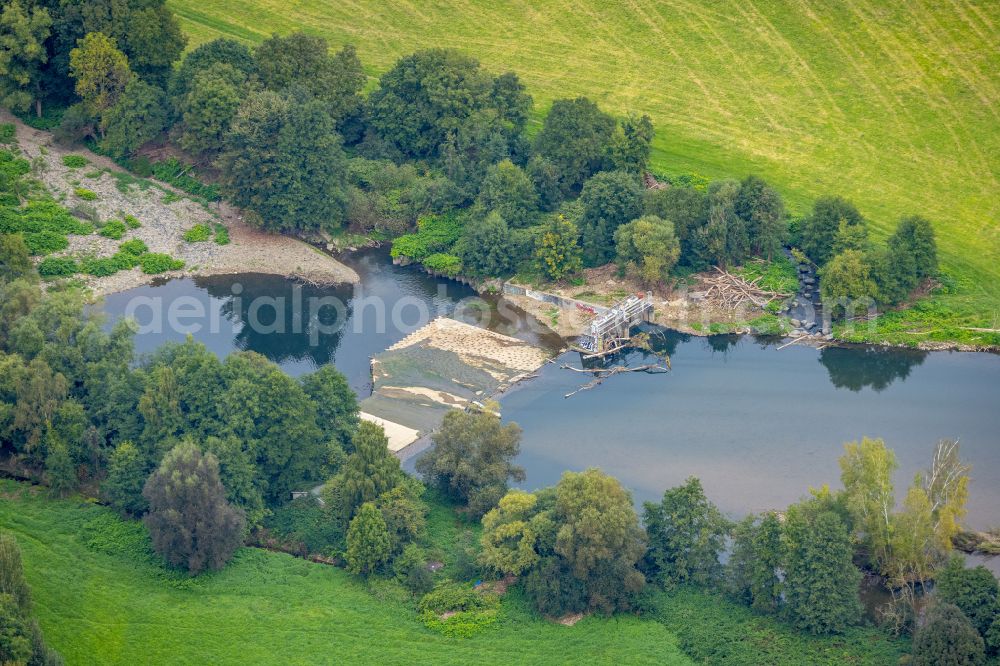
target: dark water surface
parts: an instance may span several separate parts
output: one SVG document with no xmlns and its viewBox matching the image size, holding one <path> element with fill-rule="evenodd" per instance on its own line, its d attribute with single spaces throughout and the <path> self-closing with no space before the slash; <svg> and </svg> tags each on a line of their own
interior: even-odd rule
<svg viewBox="0 0 1000 666">
<path fill-rule="evenodd" d="M 518 422 L 525 429 L 519 462 L 527 469 L 527 489 L 553 484 L 563 471 L 597 466 L 620 479 L 640 500 L 653 499 L 691 475 L 700 477 L 709 496 L 730 515 L 784 506 L 804 495 L 810 486 L 837 485 L 843 443 L 865 435 L 882 437 L 898 456 L 897 499 L 901 500 L 915 472 L 927 465 L 935 442 L 942 437 L 960 438 L 963 458 L 973 465 L 967 522 L 978 529 L 1000 524 L 1000 356 L 968 353 L 929 353 L 863 348 L 817 350 L 729 336 L 698 338 L 670 332 L 653 336 L 654 342 L 672 355 L 672 371 L 662 375 L 626 374 L 613 377 L 597 388 L 564 398 L 590 379 L 551 364 L 503 397 L 504 418 Z M 242 348 L 261 352 L 295 376 L 333 362 L 363 397 L 370 389 L 369 360 L 436 313 L 471 319 L 481 311 L 492 314 L 491 327 L 552 348 L 559 340 L 528 328 L 529 319 L 500 300 L 479 301 L 469 287 L 390 264 L 383 252 L 364 252 L 350 259 L 363 281 L 361 288 L 297 286 L 283 278 L 256 274 L 175 280 L 107 297 L 104 309 L 112 321 L 133 310 L 140 325 L 151 322 L 150 303 L 165 315 L 171 305 L 199 303 L 207 313 L 194 337 L 221 356 Z M 136 336 L 137 351 L 148 353 L 167 340 L 183 340 L 186 332 L 166 327 Z M 270 301 L 252 303 L 259 297 L 284 298 L 284 333 L 259 330 L 278 327 Z M 342 325 L 337 333 L 310 336 L 310 317 L 321 326 Z M 315 299 L 333 297 L 344 303 L 343 308 L 317 307 Z M 633 364 L 651 362 L 636 352 L 626 359 Z M 560 361 L 579 365 L 579 355 L 567 353 Z M 304 316 L 294 316 L 296 297 Z M 252 314 L 263 326 L 248 326 Z M 498 307 L 508 321 L 497 322 Z"/>
</svg>

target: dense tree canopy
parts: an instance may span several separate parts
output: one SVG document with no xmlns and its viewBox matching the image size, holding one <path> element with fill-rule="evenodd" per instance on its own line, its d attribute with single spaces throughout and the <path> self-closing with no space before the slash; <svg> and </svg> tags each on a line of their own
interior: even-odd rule
<svg viewBox="0 0 1000 666">
<path fill-rule="evenodd" d="M 149 504 L 149 512 L 145 519 L 155 549 L 171 564 L 186 567 L 192 575 L 207 569 L 221 569 L 242 542 L 245 520 L 243 512 L 227 503 L 224 489 L 219 478 L 218 462 L 212 454 L 203 454 L 193 442 L 186 442 L 177 446 L 166 455 L 157 471 L 148 478 L 143 493 Z"/>
<path fill-rule="evenodd" d="M 928 612 L 923 626 L 915 634 L 913 644 L 913 663 L 919 666 L 975 666 L 985 663 L 985 652 L 983 639 L 958 607 L 946 602 L 940 602 L 933 605 Z"/>
<path fill-rule="evenodd" d="M 115 157 L 125 157 L 131 155 L 144 144 L 156 138 L 167 126 L 168 121 L 166 97 L 160 88 L 146 83 L 140 79 L 133 77 L 126 85 L 118 102 L 103 114 L 100 125 L 104 135 L 100 146 Z"/>
<path fill-rule="evenodd" d="M 615 255 L 614 234 L 620 226 L 640 216 L 642 209 L 642 190 L 636 176 L 623 171 L 601 172 L 589 179 L 584 186 L 580 198 L 584 211 L 580 224 L 584 263 L 588 266 L 598 266 L 608 263 Z"/>
<path fill-rule="evenodd" d="M 638 276 L 643 283 L 652 285 L 665 282 L 671 270 L 679 258 L 680 248 L 672 223 L 654 216 L 644 216 L 619 227 L 615 232 L 614 236 L 618 262 L 630 272 Z"/>
<path fill-rule="evenodd" d="M 821 266 L 832 258 L 834 251 L 834 245 L 842 224 L 847 227 L 865 225 L 864 220 L 858 210 L 851 202 L 837 196 L 824 196 L 816 200 L 810 215 L 803 220 L 801 226 L 801 248 L 812 261 Z"/>
<path fill-rule="evenodd" d="M 595 103 L 584 97 L 569 100 L 555 100 L 535 141 L 535 151 L 554 165 L 559 175 L 559 184 L 564 197 L 578 190 L 589 177 L 604 167 L 615 126 L 614 119 L 600 110 Z"/>
<path fill-rule="evenodd" d="M 438 486 L 442 491 L 468 506 L 473 515 L 481 516 L 495 506 L 506 492 L 509 479 L 520 481 L 524 479 L 524 470 L 511 462 L 519 454 L 521 430 L 516 424 L 501 425 L 499 417 L 485 411 L 475 412 L 449 411 L 440 428 L 432 436 L 434 447 L 417 461 L 417 469 L 429 484 Z"/>
<path fill-rule="evenodd" d="M 37 115 L 41 116 L 41 101 L 44 94 L 44 77 L 43 68 L 49 58 L 45 43 L 50 35 L 52 23 L 51 15 L 45 7 L 24 3 L 20 0 L 12 0 L 0 10 L 0 104 L 23 112 L 35 103 Z"/>
<path fill-rule="evenodd" d="M 294 101 L 269 90 L 249 96 L 236 112 L 219 165 L 223 171 L 223 186 L 233 202 L 254 212 L 257 224 L 270 231 L 337 229 L 343 220 L 346 203 L 345 158 L 333 120 L 319 101 Z"/>
</svg>

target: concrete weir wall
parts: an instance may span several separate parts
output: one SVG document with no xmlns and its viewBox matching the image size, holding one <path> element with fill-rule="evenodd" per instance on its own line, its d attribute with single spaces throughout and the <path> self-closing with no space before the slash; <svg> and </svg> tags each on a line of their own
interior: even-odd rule
<svg viewBox="0 0 1000 666">
<path fill-rule="evenodd" d="M 577 307 L 588 308 L 594 311 L 595 314 L 603 314 L 607 312 L 609 308 L 592 303 L 570 298 L 547 292 L 535 290 L 530 288 L 508 282 L 503 283 L 503 293 L 508 295 L 525 296 L 532 299 L 564 308 L 572 308 Z"/>
</svg>

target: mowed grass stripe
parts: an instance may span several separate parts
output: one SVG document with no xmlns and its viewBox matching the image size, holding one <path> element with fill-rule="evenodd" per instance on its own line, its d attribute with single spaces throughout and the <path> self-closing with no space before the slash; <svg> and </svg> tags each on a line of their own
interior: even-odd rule
<svg viewBox="0 0 1000 666">
<path fill-rule="evenodd" d="M 459 0 L 438 3 L 313 0 L 169 0 L 195 44 L 223 34 L 253 41 L 299 28 L 325 36 L 335 45 L 353 42 L 372 76 L 386 70 L 399 57 L 422 47 L 454 47 L 476 56 L 492 71 L 514 70 L 525 80 L 542 114 L 556 98 L 586 94 L 614 113 L 637 111 L 650 114 L 657 128 L 652 165 L 665 173 L 695 172 L 713 178 L 758 173 L 777 184 L 795 211 L 803 212 L 819 194 L 838 193 L 853 198 L 874 226 L 875 237 L 884 237 L 903 214 L 922 213 L 936 223 L 945 269 L 962 280 L 963 293 L 940 298 L 975 321 L 990 319 L 1000 308 L 1000 54 L 1000 3 L 966 0 L 895 2 L 888 0 L 850 0 L 842 4 L 818 0 L 681 0 L 596 2 Z"/>
</svg>

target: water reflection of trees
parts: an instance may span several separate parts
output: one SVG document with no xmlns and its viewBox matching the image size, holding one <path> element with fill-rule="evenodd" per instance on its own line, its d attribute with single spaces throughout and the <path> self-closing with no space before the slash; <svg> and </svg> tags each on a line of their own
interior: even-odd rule
<svg viewBox="0 0 1000 666">
<path fill-rule="evenodd" d="M 237 282 L 232 278 L 211 277 L 197 279 L 196 284 L 214 297 L 224 301 L 220 311 L 223 316 L 242 325 L 234 340 L 234 345 L 240 349 L 258 352 L 276 363 L 309 360 L 318 367 L 333 362 L 343 334 L 343 327 L 351 314 L 351 288 L 296 284 L 280 276 L 260 275 L 241 275 Z M 252 313 L 260 326 L 251 326 Z M 318 333 L 311 333 L 311 327 L 316 327 L 318 323 L 322 328 L 317 328 Z M 237 283 L 243 288 L 234 290 L 233 285 Z M 330 305 L 331 299 L 336 299 L 337 305 Z"/>
<path fill-rule="evenodd" d="M 898 380 L 906 380 L 913 368 L 923 363 L 929 352 L 917 350 L 905 350 L 873 347 L 845 348 L 834 347 L 821 350 L 819 360 L 827 369 L 831 383 L 838 388 L 845 388 L 856 392 L 867 386 L 878 392 L 883 390 Z"/>
</svg>

